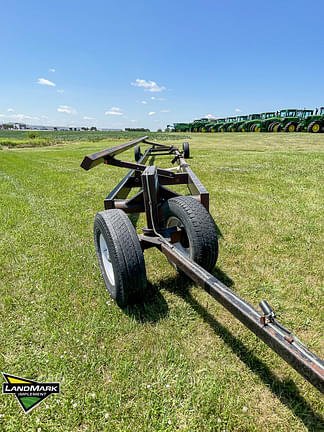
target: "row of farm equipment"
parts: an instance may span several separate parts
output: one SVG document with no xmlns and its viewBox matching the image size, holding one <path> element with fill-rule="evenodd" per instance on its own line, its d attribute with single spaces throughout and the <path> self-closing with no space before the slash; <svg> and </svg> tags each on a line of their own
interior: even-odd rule
<svg viewBox="0 0 324 432">
<path fill-rule="evenodd" d="M 257 114 L 241 115 L 234 117 L 220 118 L 216 119 L 202 118 L 189 123 L 174 123 L 172 129 L 175 132 L 209 132 L 211 133 L 222 132 L 302 132 L 319 133 L 324 131 L 324 106 L 318 109 L 312 110 L 287 109 L 274 112 L 266 112 Z"/>
</svg>

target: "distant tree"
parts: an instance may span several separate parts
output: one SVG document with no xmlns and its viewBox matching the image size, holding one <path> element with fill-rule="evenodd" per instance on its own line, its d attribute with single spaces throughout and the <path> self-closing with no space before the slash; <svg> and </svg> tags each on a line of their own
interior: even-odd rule
<svg viewBox="0 0 324 432">
<path fill-rule="evenodd" d="M 29 131 L 27 135 L 29 139 L 35 139 L 39 137 L 39 133 L 35 131 Z"/>
<path fill-rule="evenodd" d="M 125 128 L 125 131 L 130 131 L 145 132 L 150 132 L 150 129 L 142 128 Z"/>
<path fill-rule="evenodd" d="M 166 129 L 165 127 L 165 132 L 170 132 L 170 128 L 168 126 Z"/>
<path fill-rule="evenodd" d="M 162 129 L 158 129 L 157 132 L 162 132 Z"/>
<path fill-rule="evenodd" d="M 91 131 L 97 131 L 97 128 L 93 126 L 93 127 L 90 128 Z"/>
</svg>

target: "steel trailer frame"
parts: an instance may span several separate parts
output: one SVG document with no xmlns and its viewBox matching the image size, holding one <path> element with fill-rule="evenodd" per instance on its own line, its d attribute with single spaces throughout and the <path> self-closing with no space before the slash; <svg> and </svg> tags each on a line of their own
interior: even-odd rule
<svg viewBox="0 0 324 432">
<path fill-rule="evenodd" d="M 104 206 L 105 210 L 120 209 L 127 213 L 145 213 L 147 225 L 138 237 L 143 250 L 153 247 L 157 248 L 174 264 L 222 305 L 316 388 L 324 394 L 324 362 L 307 348 L 296 336 L 277 321 L 274 312 L 266 301 L 259 302 L 261 313 L 220 281 L 184 254 L 172 244 L 178 242 L 182 230 L 178 228 L 164 229 L 160 209 L 162 203 L 169 199 L 181 195 L 164 186 L 186 184 L 191 195 L 209 211 L 209 193 L 191 169 L 184 157 L 184 152 L 173 146 L 169 146 L 149 141 L 147 135 L 124 144 L 85 156 L 81 164 L 82 169 L 88 170 L 101 163 L 131 169 L 120 182 L 108 195 L 104 200 Z M 137 163 L 116 159 L 115 156 L 141 143 L 150 146 L 139 157 Z M 150 156 L 167 155 L 173 156 L 172 164 L 178 163 L 177 168 L 162 169 L 152 165 L 145 165 Z M 141 188 L 132 198 L 126 199 L 133 188 Z M 189 143 L 186 148 L 189 154 Z"/>
</svg>

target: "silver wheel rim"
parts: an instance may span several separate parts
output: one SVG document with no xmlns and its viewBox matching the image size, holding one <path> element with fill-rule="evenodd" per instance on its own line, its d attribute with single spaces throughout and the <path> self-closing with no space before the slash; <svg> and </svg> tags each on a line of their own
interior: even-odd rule
<svg viewBox="0 0 324 432">
<path fill-rule="evenodd" d="M 111 261 L 108 247 L 104 237 L 100 232 L 99 242 L 100 244 L 100 251 L 103 265 L 107 276 L 111 285 L 114 286 L 115 284 L 115 280 L 113 268 Z"/>
<path fill-rule="evenodd" d="M 167 228 L 176 227 L 181 228 L 183 229 L 184 227 L 182 223 L 177 217 L 173 216 L 171 216 L 167 221 L 166 226 Z M 189 247 L 187 248 L 184 247 L 181 243 L 182 242 L 177 242 L 173 244 L 176 248 L 182 252 L 187 256 L 191 255 L 190 254 L 190 250 Z"/>
</svg>

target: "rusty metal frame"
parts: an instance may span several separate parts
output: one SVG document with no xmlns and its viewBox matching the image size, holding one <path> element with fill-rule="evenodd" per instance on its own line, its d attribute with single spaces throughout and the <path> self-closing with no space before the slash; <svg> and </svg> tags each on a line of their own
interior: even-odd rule
<svg viewBox="0 0 324 432">
<path fill-rule="evenodd" d="M 227 287 L 220 281 L 178 250 L 173 245 L 177 240 L 179 233 L 177 229 L 166 230 L 163 226 L 160 213 L 161 204 L 166 200 L 179 194 L 165 187 L 167 185 L 186 184 L 192 196 L 201 202 L 208 211 L 209 207 L 209 194 L 183 157 L 183 152 L 173 146 L 168 146 L 148 141 L 146 136 L 139 139 L 86 156 L 80 166 L 87 171 L 100 163 L 131 169 L 120 182 L 108 195 L 104 201 L 105 210 L 116 208 L 121 209 L 127 213 L 136 213 L 145 212 L 147 225 L 139 236 L 139 240 L 143 250 L 153 247 L 157 248 L 173 263 L 221 304 L 315 387 L 324 394 L 324 362 L 307 348 L 292 332 L 283 326 L 275 319 L 275 315 L 270 306 L 264 301 L 259 304 L 264 313 L 260 312 Z M 119 160 L 114 157 L 140 143 L 150 145 L 136 163 Z M 170 155 L 174 156 L 172 163 L 177 162 L 178 166 L 177 171 L 158 168 L 154 165 L 145 165 L 149 158 L 158 155 Z M 141 189 L 132 198 L 126 199 L 133 188 Z"/>
</svg>

